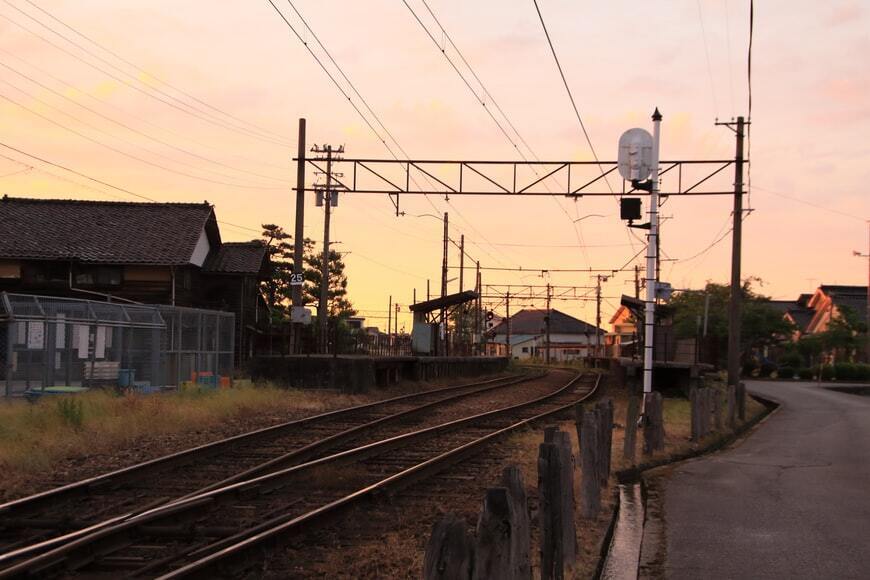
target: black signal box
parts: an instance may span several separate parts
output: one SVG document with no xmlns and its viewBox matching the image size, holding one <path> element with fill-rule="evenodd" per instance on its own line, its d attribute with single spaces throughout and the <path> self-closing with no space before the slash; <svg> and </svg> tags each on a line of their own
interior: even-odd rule
<svg viewBox="0 0 870 580">
<path fill-rule="evenodd" d="M 623 220 L 633 221 L 641 218 L 641 198 L 620 198 L 620 218 Z"/>
</svg>

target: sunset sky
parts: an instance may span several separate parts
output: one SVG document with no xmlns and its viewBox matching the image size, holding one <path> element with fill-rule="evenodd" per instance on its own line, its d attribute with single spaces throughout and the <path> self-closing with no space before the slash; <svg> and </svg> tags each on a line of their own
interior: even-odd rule
<svg viewBox="0 0 870 580">
<path fill-rule="evenodd" d="M 266 0 L 124 0 L 2 0 L 0 14 L 0 193 L 27 197 L 137 200 L 132 193 L 158 201 L 213 202 L 225 241 L 252 239 L 262 223 L 276 223 L 293 232 L 297 119 L 307 118 L 309 143 L 345 145 L 347 157 L 392 158 L 350 103 L 366 110 L 318 45 L 315 34 L 409 157 L 428 159 L 519 160 L 520 156 L 477 99 L 497 103 L 529 147 L 522 154 L 546 160 L 592 160 L 531 0 L 489 1 L 426 0 L 429 7 L 488 90 L 486 96 L 421 0 L 407 2 L 436 38 L 437 47 L 402 0 L 274 2 L 352 98 L 346 98 Z M 867 284 L 867 261 L 853 256 L 853 250 L 868 251 L 870 153 L 870 7 L 860 1 L 765 1 L 756 2 L 752 73 L 751 188 L 744 228 L 743 274 L 763 278 L 762 292 L 785 300 L 824 284 Z M 633 126 L 651 129 L 650 114 L 656 106 L 662 111 L 663 159 L 718 159 L 734 157 L 734 134 L 713 122 L 747 114 L 748 0 L 698 0 L 582 2 L 538 0 L 580 114 L 600 159 L 614 160 L 619 134 Z M 332 237 L 347 257 L 350 298 L 371 324 L 384 327 L 389 295 L 404 306 L 399 325 L 407 328 L 413 288 L 424 297 L 427 277 L 439 289 L 442 223 L 414 215 L 450 212 L 451 238 L 466 237 L 467 251 L 484 265 L 535 268 L 619 268 L 643 247 L 620 220 L 614 198 L 536 198 L 404 196 L 400 218 L 387 197 L 345 194 L 333 216 Z M 696 288 L 708 281 L 729 280 L 731 197 L 670 198 L 664 207 L 662 279 L 677 288 Z M 592 285 L 589 274 L 485 272 L 484 283 Z M 617 306 L 620 293 L 632 293 L 632 272 L 624 272 L 604 284 L 604 324 Z M 306 235 L 321 240 L 323 211 L 308 200 Z M 594 302 L 568 302 L 553 306 L 594 323 Z M 32 154 L 128 191 L 115 190 L 23 155 Z M 474 95 L 445 58 L 447 54 L 471 81 Z M 458 264 L 458 250 L 451 248 L 450 263 Z M 729 169 L 721 187 L 734 183 Z"/>
</svg>

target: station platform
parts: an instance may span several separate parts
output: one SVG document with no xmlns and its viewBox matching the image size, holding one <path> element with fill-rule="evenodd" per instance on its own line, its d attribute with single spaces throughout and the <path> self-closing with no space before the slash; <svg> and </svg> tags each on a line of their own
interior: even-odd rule
<svg viewBox="0 0 870 580">
<path fill-rule="evenodd" d="M 440 357 L 418 356 L 308 355 L 291 355 L 287 356 L 258 356 L 250 360 L 248 367 L 252 379 L 269 381 L 279 386 L 332 388 L 351 393 L 363 392 L 371 388 L 388 386 L 403 380 L 421 381 L 447 377 L 471 377 L 501 372 L 508 367 L 507 357 Z"/>
</svg>

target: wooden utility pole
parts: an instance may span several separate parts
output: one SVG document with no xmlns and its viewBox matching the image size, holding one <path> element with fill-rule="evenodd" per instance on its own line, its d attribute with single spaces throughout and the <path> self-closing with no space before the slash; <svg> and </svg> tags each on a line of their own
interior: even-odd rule
<svg viewBox="0 0 870 580">
<path fill-rule="evenodd" d="M 303 271 L 305 190 L 306 119 L 300 117 L 298 133 L 297 170 L 296 203 L 295 228 L 293 269 L 294 277 L 301 278 Z M 298 283 L 291 286 L 292 305 L 294 309 L 303 307 L 303 285 Z M 295 354 L 299 347 L 299 337 L 302 325 L 298 323 L 292 323 L 291 354 Z"/>
<path fill-rule="evenodd" d="M 742 226 L 743 164 L 744 134 L 745 122 L 744 117 L 739 116 L 736 122 L 717 122 L 716 125 L 724 125 L 735 131 L 736 137 L 735 172 L 733 212 L 732 251 L 732 262 L 730 288 L 727 380 L 729 385 L 738 385 L 740 377 L 740 368 L 742 313 L 741 255 L 742 241 Z"/>
<path fill-rule="evenodd" d="M 476 291 L 478 295 L 476 301 L 475 324 L 475 332 L 477 336 L 476 342 L 478 345 L 477 354 L 480 354 L 479 346 L 482 341 L 482 335 L 483 331 L 482 326 L 482 283 L 479 260 L 476 263 Z"/>
<path fill-rule="evenodd" d="M 326 154 L 326 186 L 323 192 L 323 204 L 325 212 L 324 223 L 323 248 L 321 270 L 321 284 L 318 311 L 318 317 L 320 353 L 328 354 L 328 317 L 329 313 L 328 304 L 329 280 L 330 223 L 331 207 L 337 201 L 332 190 L 332 163 L 334 159 L 333 153 L 340 153 L 344 150 L 342 146 L 335 150 L 329 144 L 322 148 L 314 147 L 313 152 Z"/>
<path fill-rule="evenodd" d="M 608 276 L 600 275 L 597 275 L 596 296 L 596 357 L 601 357 L 601 335 L 600 331 L 601 325 L 601 283 L 608 280 Z"/>
<path fill-rule="evenodd" d="M 510 306 L 510 293 L 508 290 L 505 297 L 506 303 L 506 339 L 508 355 L 509 358 L 512 358 L 511 335 L 511 329 Z"/>
<path fill-rule="evenodd" d="M 392 343 L 392 320 L 391 316 L 392 314 L 392 297 L 390 294 L 388 301 L 388 320 L 387 327 L 388 345 L 388 349 Z"/>
<path fill-rule="evenodd" d="M 464 288 L 464 258 L 465 254 L 464 249 L 464 234 L 461 234 L 460 241 L 460 261 L 459 284 L 459 292 L 463 292 Z"/>
<path fill-rule="evenodd" d="M 548 282 L 547 286 L 545 327 L 546 331 L 546 341 L 545 362 L 548 366 L 551 361 L 551 342 L 550 340 L 551 324 L 550 316 L 551 318 L 551 286 Z"/>
<path fill-rule="evenodd" d="M 465 318 L 466 304 L 459 305 L 458 318 L 458 336 L 460 345 L 463 350 L 462 354 L 464 355 L 468 354 L 465 350 L 466 341 L 465 338 Z M 461 234 L 460 241 L 460 258 L 459 281 L 459 291 L 460 293 L 464 291 L 464 259 L 465 255 L 464 248 L 464 234 Z"/>
</svg>

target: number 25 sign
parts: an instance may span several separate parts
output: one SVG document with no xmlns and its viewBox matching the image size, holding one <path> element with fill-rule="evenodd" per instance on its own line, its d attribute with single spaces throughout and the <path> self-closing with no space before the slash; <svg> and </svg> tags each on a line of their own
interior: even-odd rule
<svg viewBox="0 0 870 580">
<path fill-rule="evenodd" d="M 304 279 L 304 273 L 290 273 L 290 285 L 303 285 Z"/>
</svg>

